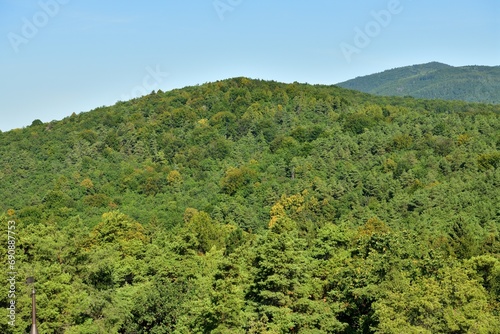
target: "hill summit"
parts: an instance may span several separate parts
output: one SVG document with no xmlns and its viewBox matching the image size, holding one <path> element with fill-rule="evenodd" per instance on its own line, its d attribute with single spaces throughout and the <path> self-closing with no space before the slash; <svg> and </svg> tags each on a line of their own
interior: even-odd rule
<svg viewBox="0 0 500 334">
<path fill-rule="evenodd" d="M 0 321 L 0 334 L 22 334 L 31 324 L 30 287 L 20 282 L 28 275 L 36 278 L 37 317 L 40 333 L 121 333 L 125 334 L 222 333 L 497 333 L 500 326 L 500 136 L 500 105 L 395 97 L 380 97 L 338 87 L 235 78 L 149 95 L 48 123 L 36 121 L 29 127 L 0 133 L 0 219 L 6 235 L 0 251 L 11 267 L 0 272 L 0 280 L 16 289 L 17 300 L 5 293 L 0 296 L 0 314 L 6 319 L 15 305 L 15 326 Z"/>
<path fill-rule="evenodd" d="M 338 86 L 378 95 L 393 96 L 411 96 L 417 98 L 453 100 L 461 100 L 469 102 L 500 103 L 500 66 L 468 66 L 456 67 L 437 62 L 429 63 L 396 68 L 373 74 L 355 78 L 338 84 Z"/>
</svg>

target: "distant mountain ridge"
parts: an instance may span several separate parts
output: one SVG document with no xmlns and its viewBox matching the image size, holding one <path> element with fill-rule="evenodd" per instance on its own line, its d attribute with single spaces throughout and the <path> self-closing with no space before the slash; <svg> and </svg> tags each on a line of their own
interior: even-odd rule
<svg viewBox="0 0 500 334">
<path fill-rule="evenodd" d="M 469 102 L 476 102 L 500 104 L 500 66 L 468 66 L 456 67 L 437 62 L 432 62 L 424 64 L 415 65 L 391 69 L 382 72 L 360 77 L 336 84 L 341 87 L 378 95 L 395 96 L 411 96 L 417 98 L 454 100 L 461 100 Z"/>
</svg>

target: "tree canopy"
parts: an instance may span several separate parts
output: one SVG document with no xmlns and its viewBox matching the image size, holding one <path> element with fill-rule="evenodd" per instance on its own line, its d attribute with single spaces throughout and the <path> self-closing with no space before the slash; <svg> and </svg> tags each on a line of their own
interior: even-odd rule
<svg viewBox="0 0 500 334">
<path fill-rule="evenodd" d="M 48 123 L 35 122 L 26 128 L 0 133 L 1 222 L 5 228 L 9 221 L 16 221 L 16 264 L 19 278 L 15 327 L 0 322 L 1 333 L 26 333 L 30 323 L 30 294 L 20 277 L 36 277 L 39 332 L 50 333 L 494 333 L 500 327 L 500 105 L 374 96 L 337 87 L 236 78 L 149 95 Z M 5 283 L 0 298 L 2 317 L 7 319 L 8 287 Z M 7 259 L 7 244 L 0 250 Z M 0 275 L 7 282 L 6 269 Z"/>
</svg>

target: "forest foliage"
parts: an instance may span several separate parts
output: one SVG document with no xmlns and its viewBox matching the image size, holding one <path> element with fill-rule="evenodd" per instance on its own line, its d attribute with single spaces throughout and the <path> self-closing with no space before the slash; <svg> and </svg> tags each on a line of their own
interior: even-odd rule
<svg viewBox="0 0 500 334">
<path fill-rule="evenodd" d="M 487 333 L 496 333 L 500 325 L 500 105 L 374 96 L 337 87 L 236 78 L 165 92 L 156 93 L 45 124 L 36 119 L 30 127 L 0 133 L 1 220 L 5 231 L 8 221 L 16 221 L 17 310 L 15 327 L 0 321 L 1 333 L 25 333 L 30 324 L 30 288 L 22 282 L 28 276 L 36 277 L 39 333 Z M 0 297 L 0 317 L 7 319 L 8 285 L 4 283 Z M 7 270 L 2 270 L 0 280 L 7 282 Z M 7 244 L 0 251 L 7 260 Z"/>
<path fill-rule="evenodd" d="M 456 67 L 436 62 L 415 65 L 397 68 L 353 79 L 337 84 L 342 87 L 373 94 L 389 96 L 411 96 L 417 98 L 453 100 L 500 104 L 500 66 L 466 66 Z"/>
</svg>

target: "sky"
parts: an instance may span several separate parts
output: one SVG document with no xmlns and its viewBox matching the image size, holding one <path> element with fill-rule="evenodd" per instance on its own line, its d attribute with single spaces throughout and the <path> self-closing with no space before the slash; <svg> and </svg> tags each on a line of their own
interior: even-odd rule
<svg viewBox="0 0 500 334">
<path fill-rule="evenodd" d="M 28 126 L 36 119 L 48 122 L 143 95 L 160 89 L 164 91 L 240 76 L 284 82 L 299 82 L 315 84 L 334 84 L 353 78 L 393 68 L 436 61 L 455 66 L 474 65 L 500 66 L 500 1 L 495 0 L 270 0 L 67 0 L 0 0 L 0 131 Z"/>
</svg>

